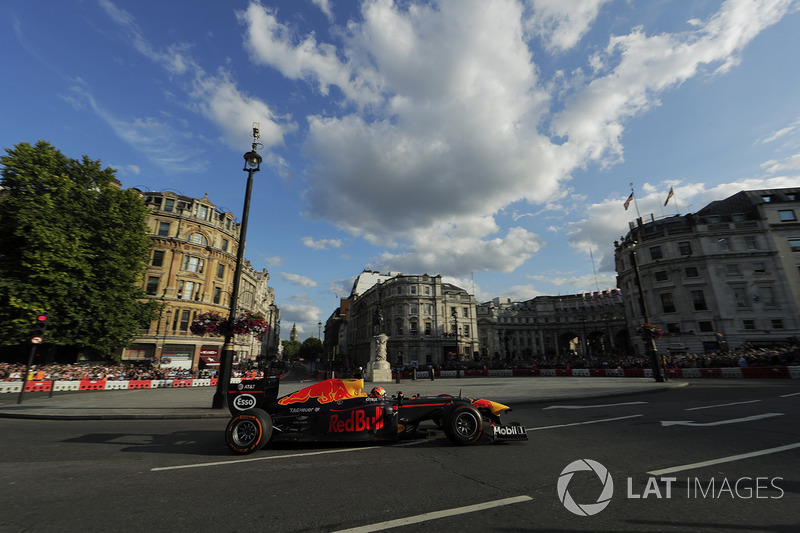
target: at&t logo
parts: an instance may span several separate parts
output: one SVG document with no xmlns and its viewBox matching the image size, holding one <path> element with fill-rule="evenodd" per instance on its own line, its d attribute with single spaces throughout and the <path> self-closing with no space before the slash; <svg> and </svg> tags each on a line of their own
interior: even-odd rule
<svg viewBox="0 0 800 533">
<path fill-rule="evenodd" d="M 579 516 L 592 516 L 602 511 L 610 502 L 613 492 L 613 481 L 611 476 L 607 469 L 601 464 L 591 459 L 580 459 L 571 463 L 564 468 L 560 475 L 557 486 L 558 495 L 560 500 L 567 510 Z M 570 482 L 575 472 L 581 471 L 593 471 L 598 477 L 602 485 L 602 492 L 595 503 L 579 504 L 575 502 L 567 489 Z"/>
</svg>

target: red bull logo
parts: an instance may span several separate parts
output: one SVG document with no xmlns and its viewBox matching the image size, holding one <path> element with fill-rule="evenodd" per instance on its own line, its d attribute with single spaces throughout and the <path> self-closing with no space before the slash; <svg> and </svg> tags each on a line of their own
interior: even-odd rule
<svg viewBox="0 0 800 533">
<path fill-rule="evenodd" d="M 277 402 L 281 405 L 286 405 L 306 402 L 313 398 L 322 404 L 362 396 L 366 396 L 366 394 L 360 392 L 363 387 L 363 379 L 344 380 L 340 379 L 329 379 L 310 386 L 288 395 L 282 398 Z"/>
<path fill-rule="evenodd" d="M 337 414 L 333 414 L 330 419 L 328 431 L 330 433 L 358 432 L 383 429 L 384 425 L 384 407 L 380 405 L 376 406 L 374 416 L 367 416 L 366 410 L 359 410 L 351 411 L 349 416 L 341 417 Z"/>
</svg>

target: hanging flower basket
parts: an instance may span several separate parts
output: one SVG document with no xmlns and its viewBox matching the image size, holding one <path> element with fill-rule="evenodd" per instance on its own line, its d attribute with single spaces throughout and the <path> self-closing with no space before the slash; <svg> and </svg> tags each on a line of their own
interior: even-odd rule
<svg viewBox="0 0 800 533">
<path fill-rule="evenodd" d="M 657 340 L 657 339 L 661 338 L 663 334 L 661 330 L 658 326 L 649 323 L 638 327 L 637 332 L 640 336 L 643 341 Z"/>
<path fill-rule="evenodd" d="M 267 332 L 268 326 L 262 314 L 246 311 L 234 319 L 232 324 L 226 319 L 217 313 L 209 312 L 198 315 L 192 322 L 190 328 L 191 332 L 197 335 L 224 336 L 230 331 L 233 335 L 252 334 L 261 340 Z"/>
</svg>

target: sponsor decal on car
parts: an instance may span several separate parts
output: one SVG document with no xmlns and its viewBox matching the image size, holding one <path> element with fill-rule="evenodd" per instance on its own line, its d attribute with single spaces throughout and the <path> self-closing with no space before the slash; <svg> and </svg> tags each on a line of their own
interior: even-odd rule
<svg viewBox="0 0 800 533">
<path fill-rule="evenodd" d="M 505 425 L 503 426 L 493 426 L 495 439 L 527 439 L 527 432 L 525 427 L 520 425 Z"/>
<path fill-rule="evenodd" d="M 245 411 L 255 407 L 257 403 L 256 399 L 253 395 L 249 394 L 240 394 L 233 400 L 233 404 L 234 408 L 241 411 Z"/>
<path fill-rule="evenodd" d="M 368 416 L 367 410 L 353 410 L 346 416 L 341 417 L 337 414 L 332 414 L 329 423 L 328 431 L 331 433 L 345 433 L 378 430 L 384 428 L 384 408 L 380 405 L 375 407 L 374 412 L 374 416 Z"/>
</svg>

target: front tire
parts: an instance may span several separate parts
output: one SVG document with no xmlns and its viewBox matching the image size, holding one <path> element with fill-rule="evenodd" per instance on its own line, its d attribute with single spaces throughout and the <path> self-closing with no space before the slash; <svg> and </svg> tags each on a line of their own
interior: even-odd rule
<svg viewBox="0 0 800 533">
<path fill-rule="evenodd" d="M 482 434 L 482 417 L 478 411 L 470 405 L 458 405 L 451 410 L 444 420 L 444 431 L 449 440 L 458 445 L 470 445 L 476 443 Z"/>
<path fill-rule="evenodd" d="M 227 447 L 237 454 L 248 454 L 260 450 L 271 438 L 273 426 L 270 415 L 262 409 L 255 408 L 237 414 L 228 422 L 225 435 Z"/>
</svg>

